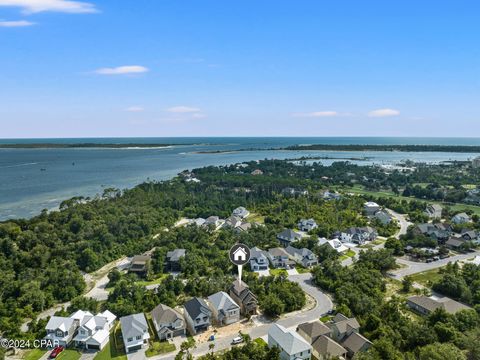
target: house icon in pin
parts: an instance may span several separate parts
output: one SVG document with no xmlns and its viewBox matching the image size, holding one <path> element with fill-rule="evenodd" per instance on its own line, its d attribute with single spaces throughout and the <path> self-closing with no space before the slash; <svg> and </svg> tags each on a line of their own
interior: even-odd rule
<svg viewBox="0 0 480 360">
<path fill-rule="evenodd" d="M 238 247 L 233 253 L 233 257 L 235 261 L 241 262 L 246 261 L 247 253 L 244 247 Z"/>
</svg>

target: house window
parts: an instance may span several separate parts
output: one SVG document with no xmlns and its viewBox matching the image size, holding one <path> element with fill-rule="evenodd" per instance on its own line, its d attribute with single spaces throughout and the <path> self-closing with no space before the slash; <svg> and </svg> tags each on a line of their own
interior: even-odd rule
<svg viewBox="0 0 480 360">
<path fill-rule="evenodd" d="M 129 338 L 128 337 L 127 342 L 132 342 L 133 340 L 133 338 Z"/>
<path fill-rule="evenodd" d="M 138 336 L 136 336 L 137 341 L 138 340 L 142 339 L 142 336 L 140 335 Z"/>
</svg>

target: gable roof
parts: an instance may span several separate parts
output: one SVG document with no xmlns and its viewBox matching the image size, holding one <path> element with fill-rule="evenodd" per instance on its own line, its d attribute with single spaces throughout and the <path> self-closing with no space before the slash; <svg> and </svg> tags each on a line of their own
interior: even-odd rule
<svg viewBox="0 0 480 360">
<path fill-rule="evenodd" d="M 277 248 L 272 248 L 268 250 L 268 254 L 273 257 L 288 257 L 288 253 L 287 252 L 284 248 L 276 247 Z"/>
<path fill-rule="evenodd" d="M 269 328 L 268 336 L 273 338 L 275 341 L 287 354 L 292 355 L 305 351 L 310 350 L 311 348 L 310 344 L 307 342 L 299 335 L 295 332 L 289 331 L 282 326 L 278 324 L 274 324 Z"/>
<path fill-rule="evenodd" d="M 312 345 L 313 349 L 323 356 L 328 356 L 328 355 L 332 357 L 341 356 L 347 353 L 347 350 L 339 344 L 327 336 L 321 335 Z"/>
<path fill-rule="evenodd" d="M 285 229 L 276 236 L 283 239 L 289 239 L 287 240 L 293 241 L 297 239 L 301 238 L 301 235 L 297 233 L 291 229 Z"/>
<path fill-rule="evenodd" d="M 442 297 L 444 298 L 437 299 L 430 297 L 425 296 L 410 296 L 407 300 L 412 303 L 427 310 L 427 311 L 432 312 L 439 308 L 443 308 L 446 312 L 452 314 L 458 311 L 463 310 L 473 309 L 472 308 L 447 297 Z"/>
<path fill-rule="evenodd" d="M 372 344 L 369 340 L 362 335 L 356 332 L 352 332 L 342 343 L 342 344 L 345 348 L 354 353 L 358 352 L 363 348 L 365 344 L 368 344 L 370 347 Z"/>
<path fill-rule="evenodd" d="M 105 310 L 104 312 L 98 314 L 98 316 L 101 316 L 106 318 L 107 320 L 107 322 L 111 323 L 116 319 L 116 315 L 115 315 L 111 312 L 109 310 Z"/>
<path fill-rule="evenodd" d="M 120 318 L 121 328 L 122 334 L 124 338 L 129 338 L 141 335 L 148 331 L 148 327 L 146 319 L 143 313 L 137 313 Z"/>
<path fill-rule="evenodd" d="M 196 319 L 200 314 L 204 314 L 210 317 L 211 313 L 211 312 L 208 306 L 203 299 L 196 297 L 195 297 L 187 301 L 184 305 L 184 307 L 186 311 L 189 315 L 191 319 Z"/>
<path fill-rule="evenodd" d="M 56 330 L 58 329 L 64 332 L 65 331 L 70 329 L 73 324 L 75 320 L 74 319 L 69 317 L 65 317 L 51 316 L 45 328 L 47 330 Z"/>
<path fill-rule="evenodd" d="M 151 311 L 152 321 L 158 325 L 160 324 L 171 323 L 175 322 L 178 318 L 183 320 L 183 316 L 177 311 L 173 309 L 166 305 L 160 304 Z"/>
<path fill-rule="evenodd" d="M 186 253 L 186 250 L 184 249 L 175 249 L 175 250 L 167 252 L 167 259 L 172 262 L 178 262 L 180 258 L 184 257 Z"/>
<path fill-rule="evenodd" d="M 226 292 L 220 291 L 208 297 L 208 300 L 217 311 L 224 311 L 224 312 L 235 309 L 239 309 L 240 307 L 235 302 Z"/>
</svg>

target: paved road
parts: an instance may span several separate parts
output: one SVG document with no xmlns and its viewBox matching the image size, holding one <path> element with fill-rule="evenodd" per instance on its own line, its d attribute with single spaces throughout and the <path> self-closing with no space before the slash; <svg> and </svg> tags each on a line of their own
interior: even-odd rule
<svg viewBox="0 0 480 360">
<path fill-rule="evenodd" d="M 107 300 L 109 293 L 106 289 L 106 285 L 107 285 L 109 281 L 108 276 L 108 272 L 115 267 L 120 270 L 127 268 L 129 263 L 129 258 L 122 258 L 106 265 L 101 269 L 109 269 L 109 271 L 102 271 L 106 274 L 95 281 L 93 287 L 90 291 L 85 294 L 86 297 L 93 298 L 100 301 L 104 301 Z"/>
<path fill-rule="evenodd" d="M 304 274 L 292 275 L 287 278 L 291 281 L 297 282 L 305 292 L 314 298 L 316 303 L 313 309 L 291 313 L 286 315 L 276 322 L 288 328 L 294 329 L 301 323 L 318 319 L 334 307 L 329 297 L 312 284 L 312 276 L 309 272 Z M 245 333 L 249 334 L 253 340 L 260 337 L 266 339 L 267 334 L 272 322 L 267 323 L 262 323 L 249 329 Z M 226 337 L 216 337 L 214 350 L 215 352 L 230 348 L 232 339 L 239 334 L 234 334 Z M 194 357 L 202 356 L 209 352 L 209 342 L 199 344 L 192 352 Z M 173 360 L 178 351 L 168 354 L 149 358 L 152 360 Z M 221 334 L 221 329 L 218 333 Z"/>
<path fill-rule="evenodd" d="M 407 267 L 390 272 L 391 277 L 399 280 L 406 276 L 415 274 L 445 266 L 449 263 L 468 259 L 480 255 L 480 251 L 476 251 L 465 254 L 458 255 L 436 261 L 430 263 L 409 261 L 401 258 L 397 258 L 397 262 L 407 266 Z"/>
</svg>

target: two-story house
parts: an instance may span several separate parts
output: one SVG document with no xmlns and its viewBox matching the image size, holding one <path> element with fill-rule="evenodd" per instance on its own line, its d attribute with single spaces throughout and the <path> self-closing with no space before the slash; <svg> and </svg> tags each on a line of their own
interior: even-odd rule
<svg viewBox="0 0 480 360">
<path fill-rule="evenodd" d="M 114 314 L 107 310 L 94 316 L 90 314 L 84 316 L 80 324 L 77 334 L 73 339 L 76 347 L 88 350 L 102 350 L 108 342 L 109 340 L 110 331 L 116 318 Z"/>
<path fill-rule="evenodd" d="M 269 328 L 268 335 L 268 344 L 269 348 L 276 347 L 280 350 L 280 360 L 310 360 L 312 355 L 312 346 L 300 336 L 300 335 L 293 331 L 289 331 L 279 324 L 274 324 Z"/>
<path fill-rule="evenodd" d="M 198 333 L 206 330 L 210 327 L 211 321 L 212 312 L 209 307 L 203 299 L 196 297 L 188 301 L 184 305 L 184 314 L 188 329 L 193 336 Z"/>
<path fill-rule="evenodd" d="M 281 245 L 285 247 L 291 244 L 291 243 L 301 239 L 301 235 L 290 229 L 285 229 L 277 235 L 277 239 L 281 244 Z"/>
<path fill-rule="evenodd" d="M 250 267 L 253 272 L 255 272 L 269 270 L 269 266 L 268 257 L 266 252 L 257 247 L 253 247 L 255 248 L 250 249 Z"/>
<path fill-rule="evenodd" d="M 160 340 L 166 340 L 171 339 L 174 337 L 184 335 L 186 331 L 186 324 L 183 315 L 177 311 L 163 304 L 160 304 L 152 310 L 151 314 L 152 322 Z"/>
<path fill-rule="evenodd" d="M 51 316 L 45 328 L 47 334 L 45 339 L 65 347 L 69 345 L 73 338 L 78 327 L 79 327 L 79 323 L 74 319 L 70 317 Z"/>
<path fill-rule="evenodd" d="M 150 338 L 147 321 L 143 313 L 138 313 L 136 314 L 130 315 L 120 318 L 122 336 L 125 348 L 127 353 L 139 350 L 146 347 Z"/>
<path fill-rule="evenodd" d="M 443 209 L 440 205 L 436 204 L 431 204 L 426 207 L 425 213 L 429 218 L 434 219 L 441 219 L 442 217 L 442 213 Z"/>
<path fill-rule="evenodd" d="M 180 259 L 185 257 L 186 253 L 186 249 L 176 249 L 172 251 L 168 251 L 166 257 L 166 265 L 167 271 L 172 271 L 177 272 L 181 270 L 180 263 Z"/>
<path fill-rule="evenodd" d="M 208 301 L 211 309 L 213 313 L 213 316 L 217 324 L 222 325 L 228 325 L 240 321 L 240 307 L 226 292 L 220 291 L 208 297 Z"/>
<path fill-rule="evenodd" d="M 318 227 L 318 226 L 314 219 L 301 219 L 298 224 L 298 228 L 302 231 L 308 232 Z"/>
<path fill-rule="evenodd" d="M 306 268 L 308 268 L 314 266 L 318 264 L 318 260 L 315 254 L 310 250 L 306 248 L 298 249 L 294 247 L 290 246 L 288 246 L 285 250 L 293 259 L 296 263 L 301 265 Z"/>
<path fill-rule="evenodd" d="M 276 247 L 278 248 L 273 248 L 269 249 L 267 255 L 273 267 L 276 268 L 290 269 L 295 267 L 295 262 L 291 260 L 290 260 L 288 252 L 283 248 L 282 248 Z"/>
<path fill-rule="evenodd" d="M 241 219 L 248 217 L 250 213 L 245 207 L 240 206 L 240 207 L 237 208 L 233 210 L 232 215 L 238 217 L 243 218 Z"/>
<path fill-rule="evenodd" d="M 258 305 L 258 301 L 256 297 L 249 288 L 243 281 L 235 280 L 231 285 L 229 293 L 232 299 L 240 306 L 241 314 L 246 316 L 255 315 L 257 311 Z"/>
</svg>

